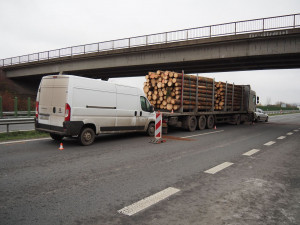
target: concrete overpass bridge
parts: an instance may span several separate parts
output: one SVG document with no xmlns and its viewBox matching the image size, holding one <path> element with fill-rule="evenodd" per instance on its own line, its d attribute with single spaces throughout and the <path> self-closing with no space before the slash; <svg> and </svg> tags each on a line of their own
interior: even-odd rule
<svg viewBox="0 0 300 225">
<path fill-rule="evenodd" d="M 158 69 L 179 71 L 183 70 L 187 73 L 196 73 L 275 69 L 300 68 L 300 14 L 288 15 L 227 23 L 155 34 L 70 47 L 9 58 L 0 60 L 0 69 L 5 77 L 26 83 L 40 80 L 41 76 L 48 74 L 57 74 L 62 73 L 101 78 L 137 76 L 143 76 L 149 71 L 154 71 Z"/>
</svg>

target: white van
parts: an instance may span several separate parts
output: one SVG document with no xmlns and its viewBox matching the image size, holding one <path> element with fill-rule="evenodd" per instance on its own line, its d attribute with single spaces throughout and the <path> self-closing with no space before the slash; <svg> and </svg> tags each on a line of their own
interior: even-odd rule
<svg viewBox="0 0 300 225">
<path fill-rule="evenodd" d="M 50 75 L 42 78 L 37 94 L 36 105 L 36 115 L 35 130 L 48 132 L 53 139 L 60 140 L 66 136 L 77 136 L 81 145 L 89 145 L 93 143 L 96 135 L 103 133 L 117 133 L 143 131 L 153 137 L 155 130 L 155 116 L 154 109 L 145 96 L 142 90 L 132 87 L 120 85 L 101 80 L 68 75 Z"/>
</svg>

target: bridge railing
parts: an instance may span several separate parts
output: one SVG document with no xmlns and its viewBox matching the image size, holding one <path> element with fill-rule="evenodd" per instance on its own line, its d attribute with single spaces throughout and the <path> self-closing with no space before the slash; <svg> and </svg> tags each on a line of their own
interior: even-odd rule
<svg viewBox="0 0 300 225">
<path fill-rule="evenodd" d="M 264 18 L 249 20 L 226 23 L 187 29 L 167 32 L 141 36 L 127 38 L 108 41 L 75 46 L 58 49 L 36 53 L 14 57 L 3 59 L 0 60 L 0 67 L 25 63 L 46 60 L 69 56 L 81 55 L 91 53 L 107 51 L 118 49 L 132 48 L 133 47 L 144 46 L 167 43 L 190 40 L 197 39 L 210 38 L 219 36 L 236 35 L 246 33 L 270 31 L 273 30 L 288 29 L 300 27 L 300 14 L 293 14 L 289 15 L 285 15 L 281 16 Z"/>
</svg>

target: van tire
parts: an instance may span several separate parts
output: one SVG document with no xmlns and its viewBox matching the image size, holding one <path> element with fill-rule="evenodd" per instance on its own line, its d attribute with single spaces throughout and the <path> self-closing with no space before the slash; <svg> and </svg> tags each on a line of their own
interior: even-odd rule
<svg viewBox="0 0 300 225">
<path fill-rule="evenodd" d="M 82 129 L 79 136 L 78 137 L 79 143 L 84 146 L 86 146 L 90 145 L 94 142 L 95 138 L 95 133 L 93 129 L 88 127 L 84 127 L 86 128 L 82 128 Z"/>
<path fill-rule="evenodd" d="M 58 134 L 50 133 L 50 136 L 53 140 L 60 141 L 62 140 L 64 136 Z"/>
<path fill-rule="evenodd" d="M 155 125 L 152 121 L 151 123 L 149 123 L 147 130 L 147 134 L 152 137 L 155 135 Z"/>
</svg>

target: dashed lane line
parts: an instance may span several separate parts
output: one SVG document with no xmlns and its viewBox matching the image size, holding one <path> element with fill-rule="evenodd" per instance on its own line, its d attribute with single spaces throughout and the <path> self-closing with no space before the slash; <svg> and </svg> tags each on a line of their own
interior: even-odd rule
<svg viewBox="0 0 300 225">
<path fill-rule="evenodd" d="M 286 136 L 281 136 L 277 138 L 277 139 L 281 140 L 286 138 Z"/>
<path fill-rule="evenodd" d="M 300 130 L 297 129 L 295 130 L 294 131 L 294 132 L 298 132 Z"/>
<path fill-rule="evenodd" d="M 263 145 L 267 146 L 270 146 L 276 143 L 277 142 L 271 141 L 268 142 Z"/>
<path fill-rule="evenodd" d="M 29 142 L 43 140 L 48 140 L 52 138 L 40 138 L 38 139 L 32 139 L 24 140 L 12 141 L 4 142 L 0 142 L 0 145 L 10 144 L 21 143 Z"/>
<path fill-rule="evenodd" d="M 222 130 L 218 131 L 211 132 L 205 133 L 203 133 L 195 135 L 188 136 L 182 137 L 180 138 L 187 138 L 199 136 L 207 135 L 217 133 L 222 132 L 225 130 Z"/>
<path fill-rule="evenodd" d="M 223 163 L 218 165 L 208 170 L 204 171 L 205 173 L 214 174 L 234 164 L 230 162 L 225 162 Z"/>
<path fill-rule="evenodd" d="M 285 135 L 293 135 L 293 133 L 291 132 L 289 132 Z"/>
<path fill-rule="evenodd" d="M 131 216 L 163 200 L 180 191 L 181 190 L 171 187 L 164 189 L 164 190 L 145 198 L 131 205 L 125 207 L 117 211 L 120 213 L 126 215 Z"/>
<path fill-rule="evenodd" d="M 253 149 L 249 151 L 243 154 L 243 155 L 248 156 L 250 156 L 260 151 L 261 150 L 255 149 Z"/>
</svg>

